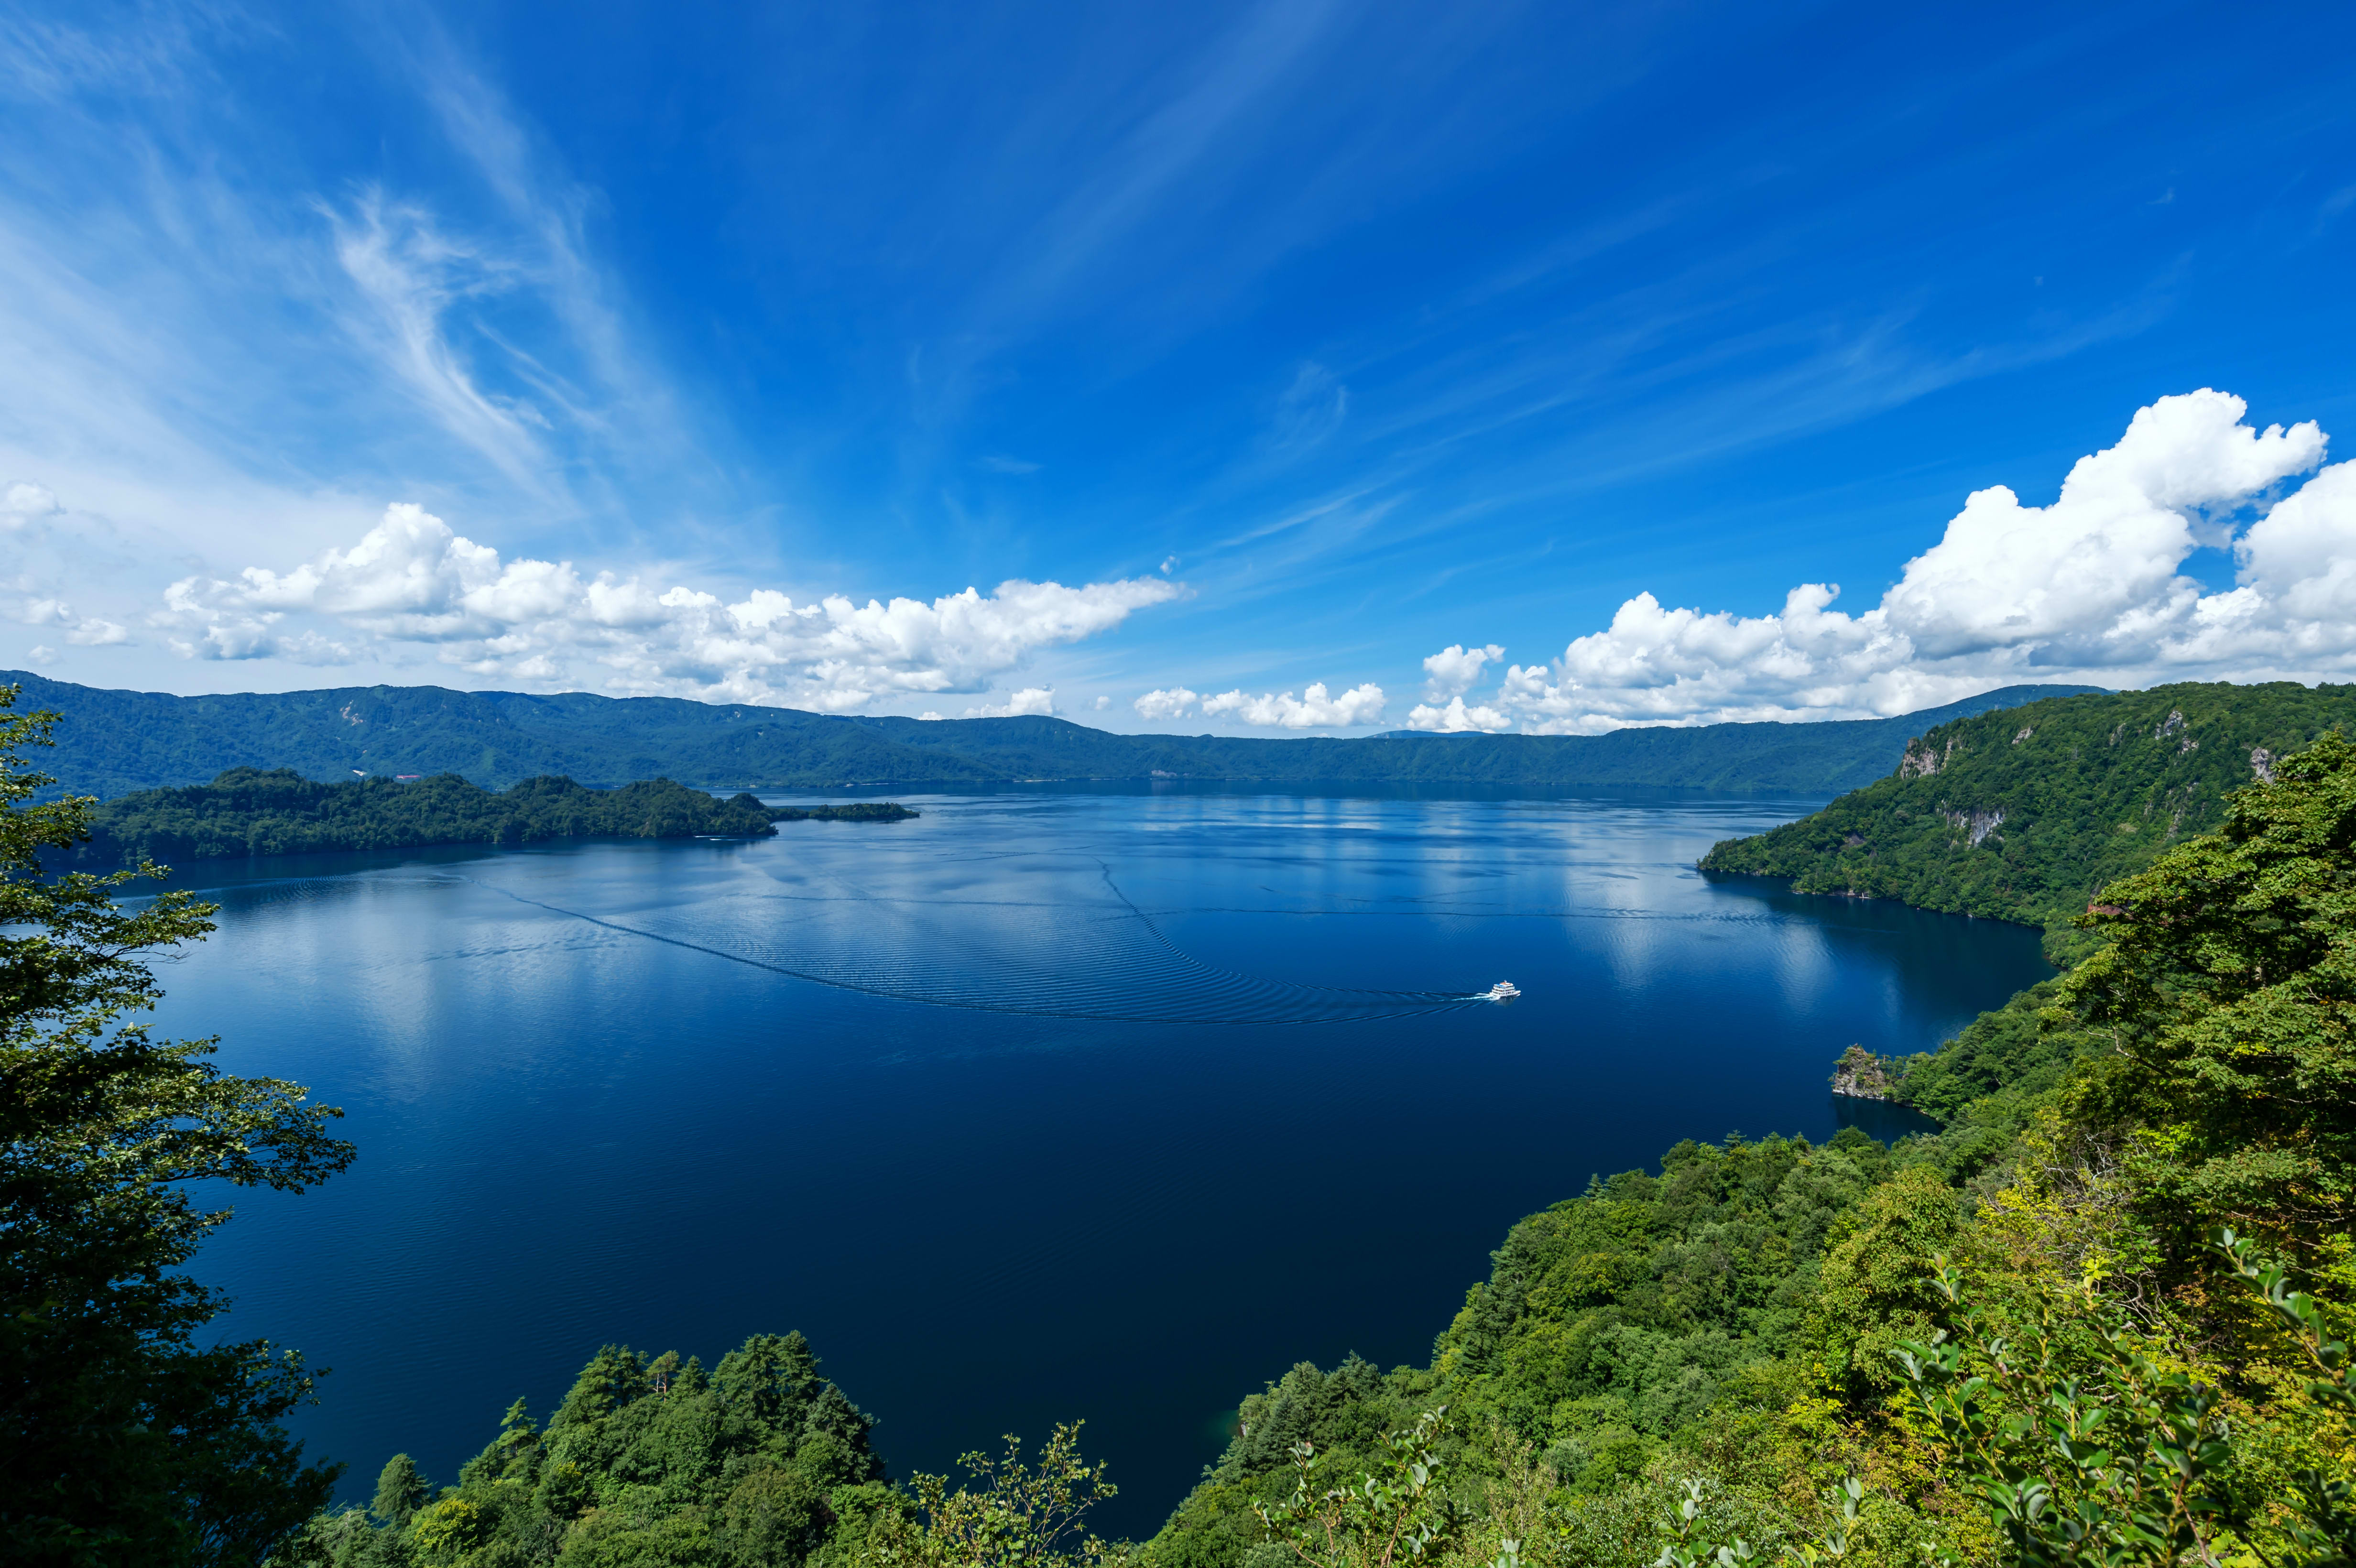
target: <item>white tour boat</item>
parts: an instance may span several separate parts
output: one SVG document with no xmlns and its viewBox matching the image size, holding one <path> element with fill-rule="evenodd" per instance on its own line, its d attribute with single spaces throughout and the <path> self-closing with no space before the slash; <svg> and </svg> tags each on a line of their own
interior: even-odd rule
<svg viewBox="0 0 2356 1568">
<path fill-rule="evenodd" d="M 1489 990 L 1479 994 L 1473 999 L 1501 1002 L 1508 1001 L 1522 994 L 1510 981 L 1500 981 Z"/>
</svg>

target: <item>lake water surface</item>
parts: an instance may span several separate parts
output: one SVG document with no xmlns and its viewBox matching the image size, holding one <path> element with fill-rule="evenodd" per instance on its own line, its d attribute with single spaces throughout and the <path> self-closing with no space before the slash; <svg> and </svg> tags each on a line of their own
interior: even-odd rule
<svg viewBox="0 0 2356 1568">
<path fill-rule="evenodd" d="M 1826 1074 L 1844 1046 L 1922 1050 L 2045 973 L 2030 930 L 1701 880 L 1691 864 L 1713 841 L 1799 816 L 1820 802 L 1751 798 L 1390 798 L 1173 791 L 899 795 L 926 814 L 901 825 L 784 824 L 776 839 L 274 859 L 193 878 L 225 906 L 217 937 L 165 970 L 166 1025 L 221 1035 L 227 1069 L 295 1077 L 346 1109 L 357 1165 L 308 1196 L 246 1195 L 198 1268 L 238 1297 L 228 1331 L 297 1346 L 335 1371 L 294 1425 L 361 1497 L 397 1448 L 447 1481 L 519 1393 L 544 1414 L 601 1341 L 717 1356 L 752 1331 L 802 1329 L 849 1396 L 883 1420 L 877 1441 L 897 1474 L 1077 1416 L 1124 1491 L 1103 1525 L 1147 1534 L 1219 1450 L 1235 1401 L 1298 1360 L 1422 1361 L 1512 1221 L 1687 1137 L 1836 1131 Z M 1508 1007 L 1462 999 L 1505 977 L 1526 994 Z"/>
</svg>

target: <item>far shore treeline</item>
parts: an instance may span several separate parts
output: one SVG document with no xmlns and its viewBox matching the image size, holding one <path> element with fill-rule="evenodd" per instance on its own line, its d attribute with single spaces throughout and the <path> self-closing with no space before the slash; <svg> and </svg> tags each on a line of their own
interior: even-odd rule
<svg viewBox="0 0 2356 1568">
<path fill-rule="evenodd" d="M 51 866 L 112 869 L 149 861 L 166 865 L 234 857 L 338 850 L 383 850 L 455 845 L 519 845 L 585 837 L 766 837 L 778 821 L 889 822 L 918 815 L 894 802 L 862 802 L 808 807 L 771 807 L 746 792 L 725 800 L 662 778 L 609 790 L 594 790 L 564 778 L 530 778 L 496 794 L 452 773 L 412 780 L 308 781 L 290 769 L 226 771 L 209 784 L 137 792 L 102 804 L 89 817 L 86 841 L 46 858 Z"/>
<path fill-rule="evenodd" d="M 898 785 L 1184 779 L 1282 784 L 1484 784 L 1495 786 L 1691 788 L 1832 795 L 1888 773 L 1910 738 L 1945 720 L 2090 687 L 2009 687 L 1917 714 L 1878 720 L 1626 729 L 1597 736 L 1404 734 L 1347 739 L 1114 734 L 1044 715 L 941 720 L 819 714 L 781 708 L 668 699 L 456 691 L 424 686 L 186 697 L 89 688 L 18 671 L 0 674 L 21 687 L 24 703 L 64 717 L 49 769 L 70 792 L 108 799 L 134 790 L 200 783 L 233 767 L 291 768 L 310 778 L 454 773 L 495 790 L 533 776 L 562 775 L 598 787 L 663 776 L 719 792 Z"/>
</svg>

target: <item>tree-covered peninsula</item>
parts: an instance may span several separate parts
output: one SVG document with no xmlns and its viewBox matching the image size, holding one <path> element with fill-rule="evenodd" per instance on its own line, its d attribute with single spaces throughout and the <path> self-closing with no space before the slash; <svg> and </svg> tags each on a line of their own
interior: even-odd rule
<svg viewBox="0 0 2356 1568">
<path fill-rule="evenodd" d="M 2162 851 L 2218 826 L 2232 791 L 2271 776 L 2277 762 L 2337 725 L 2356 728 L 2356 686 L 2175 685 L 2145 691 L 2063 697 L 1958 720 L 1923 731 L 1888 777 L 1846 795 L 1813 816 L 1751 837 L 1719 843 L 1699 862 L 1704 871 L 1791 878 L 1797 891 L 1893 898 L 1922 908 L 2036 924 L 2066 940 L 2070 922 L 2106 882 L 2150 865 Z"/>
<path fill-rule="evenodd" d="M 809 807 L 769 807 L 747 792 L 724 800 L 663 778 L 598 791 L 562 778 L 530 778 L 500 792 L 487 791 L 453 773 L 412 780 L 360 779 L 329 784 L 306 780 L 289 768 L 267 771 L 241 768 L 223 773 L 209 784 L 138 792 L 98 805 L 88 817 L 86 841 L 51 859 L 76 866 L 109 868 L 308 851 L 408 848 L 444 845 L 519 845 L 583 837 L 765 837 L 779 820 L 896 821 L 917 814 L 894 802 L 862 802 Z"/>
</svg>

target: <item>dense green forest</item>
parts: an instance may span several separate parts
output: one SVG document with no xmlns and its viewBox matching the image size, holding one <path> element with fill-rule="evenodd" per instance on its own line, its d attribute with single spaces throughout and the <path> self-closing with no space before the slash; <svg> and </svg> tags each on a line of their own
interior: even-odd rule
<svg viewBox="0 0 2356 1568">
<path fill-rule="evenodd" d="M 1929 727 L 1907 750 L 1890 776 L 1841 797 L 1821 812 L 1757 837 L 1719 844 L 1701 862 L 1704 871 L 1786 876 L 1803 891 L 1895 898 L 1918 907 L 2038 924 L 2060 935 L 2104 883 L 2148 866 L 2164 849 L 2217 827 L 2230 792 L 2270 773 L 2275 763 L 2336 725 L 2356 726 L 2356 687 L 2219 684 L 2167 686 L 2147 691 L 2058 698 Z"/>
<path fill-rule="evenodd" d="M 590 1360 L 542 1429 L 516 1400 L 492 1439 L 447 1488 L 434 1488 L 405 1456 L 395 1456 L 380 1471 L 372 1503 L 316 1517 L 293 1552 L 296 1559 L 347 1568 L 396 1568 L 432 1563 L 584 1564 L 684 1563 L 743 1565 L 855 1563 L 879 1513 L 896 1520 L 905 1507 L 869 1445 L 873 1421 L 819 1374 L 817 1361 L 801 1335 L 754 1336 L 710 1369 L 669 1352 L 651 1359 L 609 1345 Z"/>
<path fill-rule="evenodd" d="M 1908 739 L 1942 721 L 2085 688 L 2016 686 L 1922 713 L 1886 720 L 1626 730 L 1594 737 L 1398 735 L 1355 740 L 1121 736 L 1045 717 L 947 720 L 824 716 L 790 709 L 669 699 L 459 692 L 435 688 L 369 688 L 288 693 L 187 697 L 88 688 L 16 673 L 28 703 L 68 718 L 50 767 L 70 791 L 109 798 L 135 790 L 198 783 L 231 768 L 291 768 L 309 778 L 455 773 L 492 789 L 540 775 L 562 775 L 601 787 L 662 775 L 718 790 L 1163 777 L 1283 783 L 1340 782 L 1696 787 L 1829 794 L 1860 785 L 1893 768 Z"/>
<path fill-rule="evenodd" d="M 85 837 L 88 800 L 39 801 L 54 781 L 27 765 L 24 751 L 45 742 L 55 716 L 13 712 L 16 691 L 0 687 L 0 1544 L 8 1562 L 51 1564 L 251 1564 L 277 1551 L 330 1496 L 340 1467 L 306 1462 L 278 1420 L 310 1396 L 312 1382 L 299 1355 L 265 1342 L 228 1340 L 209 1327 L 228 1303 L 187 1270 L 204 1239 L 230 1218 L 220 1195 L 238 1186 L 300 1191 L 341 1171 L 356 1152 L 328 1130 L 339 1111 L 312 1104 L 301 1084 L 224 1074 L 211 1061 L 214 1040 L 161 1038 L 143 1019 L 160 997 L 152 958 L 211 933 L 215 910 L 183 891 L 155 889 L 158 869 L 49 875 L 41 861 Z"/>
<path fill-rule="evenodd" d="M 297 1085 L 219 1075 L 206 1041 L 162 1042 L 127 1020 L 157 994 L 141 953 L 204 936 L 211 911 L 179 893 L 119 907 L 141 872 L 44 879 L 38 855 L 81 834 L 87 802 L 48 804 L 16 753 L 44 724 L 0 718 L 0 994 L 9 1137 L 0 1147 L 0 1531 L 20 1560 L 60 1563 L 322 1563 L 345 1568 L 823 1565 L 827 1568 L 1076 1568 L 1118 1558 L 1145 1568 L 1734 1568 L 1740 1563 L 2322 1566 L 2356 1557 L 2356 744 L 2329 731 L 2220 801 L 2211 832 L 2179 840 L 2085 901 L 2069 967 L 1904 1072 L 1942 1128 L 1885 1147 L 1859 1134 L 1680 1143 L 1653 1170 L 1618 1173 L 1514 1227 L 1422 1367 L 1299 1366 L 1242 1402 L 1229 1449 L 1150 1541 L 1109 1546 L 1086 1532 L 1087 1504 L 1110 1489 L 1063 1427 L 1037 1457 L 967 1456 L 964 1478 L 883 1476 L 860 1414 L 794 1337 L 755 1337 L 714 1367 L 604 1349 L 542 1426 L 517 1402 L 480 1456 L 438 1490 L 395 1456 L 367 1509 L 323 1509 L 335 1468 L 305 1464 L 276 1422 L 310 1390 L 300 1363 L 270 1345 L 214 1345 L 199 1332 L 220 1304 L 179 1270 L 216 1224 L 191 1194 L 220 1180 L 305 1188 L 351 1157 Z"/>
<path fill-rule="evenodd" d="M 863 802 L 812 807 L 768 807 L 749 793 L 723 800 L 663 778 L 594 791 L 564 778 L 533 778 L 495 794 L 452 773 L 408 781 L 369 779 L 325 784 L 305 780 L 294 771 L 240 768 L 223 773 L 209 784 L 137 792 L 103 804 L 89 816 L 87 841 L 52 859 L 52 863 L 112 869 L 150 860 L 166 864 L 252 855 L 473 844 L 515 845 L 579 837 L 760 837 L 774 834 L 773 822 L 810 820 L 895 821 L 917 815 L 893 802 Z"/>
</svg>

